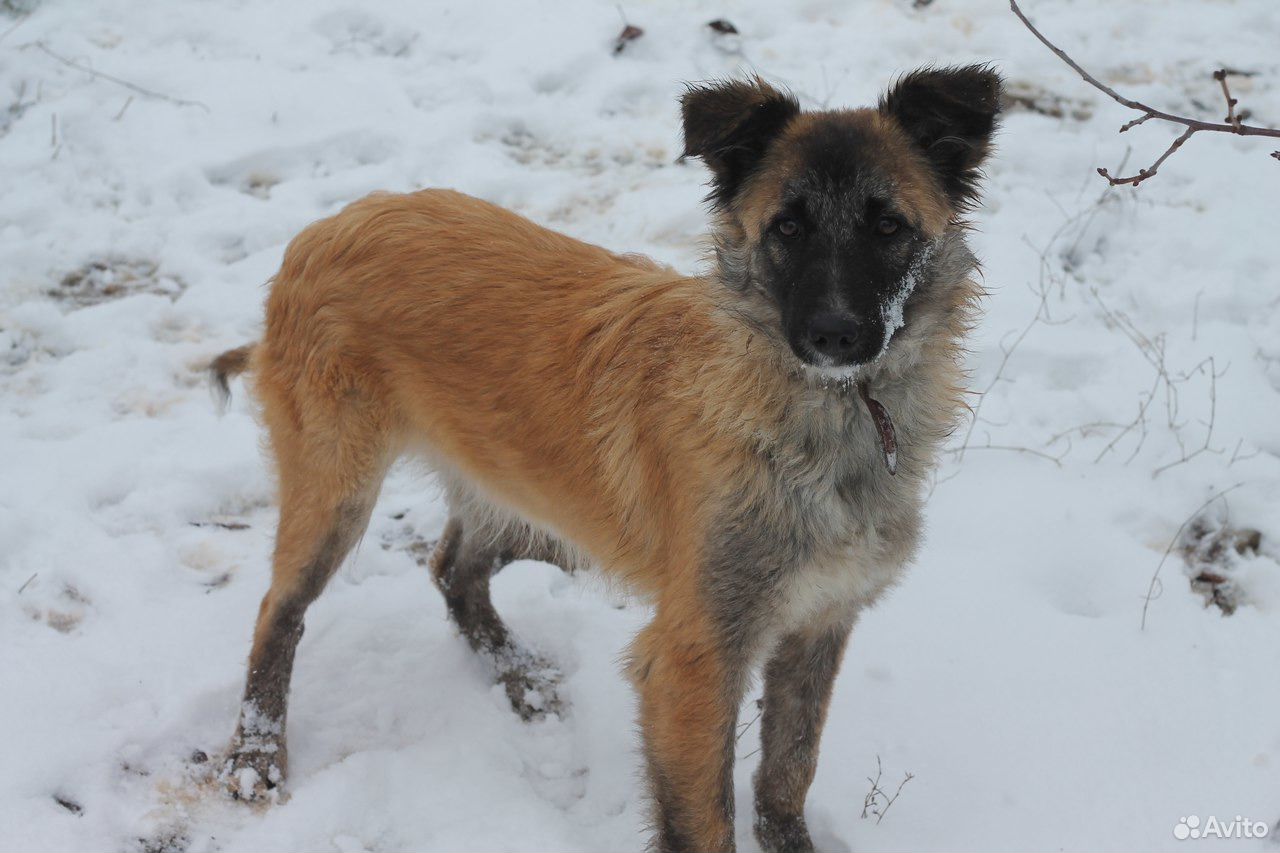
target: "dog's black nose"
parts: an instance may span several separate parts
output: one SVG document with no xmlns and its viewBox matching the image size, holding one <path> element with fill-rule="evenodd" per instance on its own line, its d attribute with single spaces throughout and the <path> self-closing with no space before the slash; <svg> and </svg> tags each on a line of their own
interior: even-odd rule
<svg viewBox="0 0 1280 853">
<path fill-rule="evenodd" d="M 859 318 L 851 314 L 839 312 L 824 312 L 813 316 L 809 322 L 807 333 L 807 342 L 817 353 L 831 358 L 837 363 L 845 361 L 858 349 L 863 324 Z"/>
</svg>

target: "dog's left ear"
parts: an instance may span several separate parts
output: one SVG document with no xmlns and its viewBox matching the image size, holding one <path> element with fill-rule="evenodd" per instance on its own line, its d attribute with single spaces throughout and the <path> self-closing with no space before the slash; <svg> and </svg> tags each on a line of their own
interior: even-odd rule
<svg viewBox="0 0 1280 853">
<path fill-rule="evenodd" d="M 690 86 L 681 100 L 685 146 L 683 157 L 699 156 L 713 173 L 711 201 L 719 207 L 725 206 L 737 193 L 743 181 L 755 170 L 769 145 L 801 110 L 794 97 L 776 89 L 758 78 L 751 80 L 726 81 Z"/>
<path fill-rule="evenodd" d="M 977 200 L 979 169 L 988 154 L 1000 110 L 1002 79 L 997 72 L 982 64 L 950 68 L 924 68 L 905 75 L 881 99 L 879 109 L 882 114 L 894 117 L 927 157 L 953 202 L 961 209 Z"/>
</svg>

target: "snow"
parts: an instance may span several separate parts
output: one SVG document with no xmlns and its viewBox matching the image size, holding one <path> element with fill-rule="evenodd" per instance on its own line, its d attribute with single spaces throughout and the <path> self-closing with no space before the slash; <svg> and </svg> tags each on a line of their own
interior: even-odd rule
<svg viewBox="0 0 1280 853">
<path fill-rule="evenodd" d="M 806 106 L 870 104 L 894 75 L 926 63 L 989 61 L 1059 118 L 1019 109 L 1007 116 L 973 239 L 990 296 L 971 343 L 977 424 L 957 431 L 930 500 L 928 542 L 910 576 L 859 624 L 835 692 L 807 817 L 824 849 L 1265 849 L 1260 839 L 1174 840 L 1181 818 L 1275 822 L 1280 816 L 1280 548 L 1280 321 L 1275 230 L 1280 171 L 1267 140 L 1199 134 L 1138 189 L 1107 190 L 1094 168 L 1149 165 L 1177 132 L 1154 121 L 1117 136 L 1132 114 L 1090 89 L 1017 23 L 1002 0 L 734 3 L 627 2 L 624 14 L 646 33 L 613 55 L 620 14 L 612 3 L 464 4 L 352 0 L 79 4 L 46 0 L 23 19 L 0 11 L 0 731 L 0 850 L 637 849 L 646 818 L 633 700 L 619 658 L 647 612 L 598 582 L 535 563 L 515 564 L 495 580 L 495 603 L 521 637 L 563 670 L 566 716 L 522 724 L 484 666 L 452 630 L 418 557 L 446 520 L 437 484 L 410 465 L 392 473 L 363 544 L 308 615 L 290 704 L 288 800 L 261 809 L 234 802 L 203 780 L 234 729 L 253 617 L 266 586 L 274 509 L 258 431 L 242 389 L 219 419 L 202 372 L 210 357 L 257 336 L 265 287 L 289 237 L 371 190 L 452 185 L 581 238 L 693 270 L 702 256 L 704 171 L 678 157 L 681 83 L 752 69 L 795 90 Z M 1258 72 L 1230 83 L 1258 124 L 1280 125 L 1280 13 L 1272 0 L 1025 0 L 1028 15 L 1086 66 L 1127 93 L 1174 110 L 1221 118 L 1215 63 Z M 1215 522 L 1262 531 L 1260 548 L 1226 564 L 1243 602 L 1229 618 L 1193 590 L 1176 542 L 1185 521 L 1214 493 L 1239 485 L 1209 507 Z M 750 777 L 758 759 L 755 723 L 737 744 L 738 843 L 752 851 Z M 913 773 L 882 821 L 860 818 L 879 760 L 887 793 Z M 724 40 L 704 25 L 724 16 L 742 35 Z"/>
<path fill-rule="evenodd" d="M 929 242 L 908 268 L 906 272 L 882 307 L 882 320 L 885 328 L 883 341 L 877 359 L 882 357 L 888 350 L 889 344 L 893 337 L 905 324 L 905 306 L 908 300 L 919 284 L 921 278 L 935 250 L 936 242 Z"/>
</svg>

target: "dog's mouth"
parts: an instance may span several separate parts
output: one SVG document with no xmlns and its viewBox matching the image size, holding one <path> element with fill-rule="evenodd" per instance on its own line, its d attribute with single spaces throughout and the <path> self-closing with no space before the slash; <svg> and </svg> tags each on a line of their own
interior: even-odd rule
<svg viewBox="0 0 1280 853">
<path fill-rule="evenodd" d="M 891 475 L 895 475 L 897 467 L 897 442 L 894 424 L 886 408 L 877 400 L 870 396 L 868 384 L 864 381 L 857 384 L 859 394 L 866 407 L 878 433 L 887 469 Z"/>
</svg>

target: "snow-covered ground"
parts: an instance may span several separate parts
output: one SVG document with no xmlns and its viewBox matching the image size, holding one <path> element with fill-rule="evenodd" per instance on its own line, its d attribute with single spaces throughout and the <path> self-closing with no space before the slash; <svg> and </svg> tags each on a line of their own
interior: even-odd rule
<svg viewBox="0 0 1280 853">
<path fill-rule="evenodd" d="M 696 269 L 704 225 L 701 166 L 677 163 L 680 82 L 753 70 L 793 88 L 808 106 L 868 104 L 895 74 L 921 64 L 992 60 L 1040 110 L 1009 113 L 974 236 L 991 294 L 972 351 L 979 420 L 956 435 L 932 496 L 928 544 L 906 583 L 861 622 L 839 681 L 807 813 L 820 846 L 831 849 L 1262 849 L 1270 840 L 1174 840 L 1180 818 L 1277 822 L 1280 810 L 1280 382 L 1279 166 L 1265 141 L 1200 134 L 1139 189 L 1106 190 L 1094 167 L 1147 166 L 1174 135 L 1153 121 L 1118 137 L 1131 114 L 1088 88 L 1015 21 L 1003 0 L 744 2 L 625 2 L 625 16 L 646 33 L 614 56 L 621 17 L 612 2 L 518 4 L 360 0 L 22 2 L 29 16 L 0 11 L 0 850 L 626 850 L 640 847 L 645 818 L 633 701 L 617 661 L 646 612 L 596 583 L 525 562 L 496 581 L 497 604 L 522 635 L 564 665 L 567 717 L 523 725 L 453 631 L 416 555 L 442 528 L 445 510 L 431 478 L 407 467 L 393 473 L 364 543 L 307 618 L 290 713 L 292 773 L 288 802 L 254 811 L 201 784 L 197 750 L 215 758 L 233 729 L 253 616 L 267 583 L 273 492 L 245 395 L 219 419 L 201 373 L 210 356 L 256 337 L 265 285 L 293 233 L 371 190 L 450 186 L 490 199 L 581 238 Z M 1026 0 L 1027 13 L 1085 65 L 1134 96 L 1210 119 L 1224 113 L 1211 71 L 1222 63 L 1257 73 L 1231 82 L 1256 124 L 1280 124 L 1280 7 L 1272 0 Z M 755 726 L 738 743 L 738 844 L 749 851 Z M 913 774 L 881 822 L 861 815 L 879 761 L 888 795 Z M 1216 549 L 1220 527 L 1261 532 Z M 1206 523 L 1180 527 L 1217 491 Z M 1183 546 L 1195 539 L 1205 563 L 1189 569 Z M 740 37 L 712 33 L 713 18 L 731 19 Z"/>
</svg>

